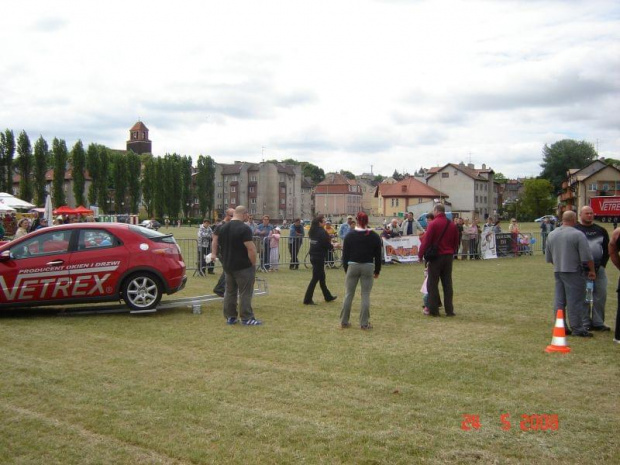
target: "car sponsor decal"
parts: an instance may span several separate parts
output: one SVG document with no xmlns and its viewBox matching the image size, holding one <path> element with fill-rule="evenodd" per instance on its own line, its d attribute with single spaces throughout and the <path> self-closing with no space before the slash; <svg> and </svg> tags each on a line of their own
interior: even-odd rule
<svg viewBox="0 0 620 465">
<path fill-rule="evenodd" d="M 3 295 L 1 300 L 8 302 L 14 301 L 41 300 L 99 295 L 105 294 L 104 285 L 114 271 L 118 269 L 121 261 L 112 261 L 60 266 L 51 266 L 25 269 L 20 271 L 12 286 L 8 285 L 4 276 L 0 276 L 0 291 Z M 112 286 L 105 289 L 108 293 L 112 292 Z"/>
</svg>

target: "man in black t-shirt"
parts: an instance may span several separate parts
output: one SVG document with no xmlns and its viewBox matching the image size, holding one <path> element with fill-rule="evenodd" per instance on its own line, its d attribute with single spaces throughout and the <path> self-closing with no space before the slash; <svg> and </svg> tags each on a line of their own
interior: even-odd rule
<svg viewBox="0 0 620 465">
<path fill-rule="evenodd" d="M 256 258 L 256 248 L 252 238 L 251 229 L 244 223 L 248 218 L 247 209 L 243 206 L 237 206 L 231 221 L 221 226 L 218 230 L 217 246 L 214 245 L 214 253 L 220 251 L 222 264 L 226 278 L 226 291 L 224 297 L 223 310 L 228 324 L 234 324 L 238 322 L 237 297 L 239 300 L 239 311 L 242 325 L 260 325 L 261 321 L 255 319 L 251 304 L 254 289 Z"/>
<path fill-rule="evenodd" d="M 213 232 L 212 243 L 211 247 L 213 251 L 217 251 L 219 228 L 230 221 L 234 214 L 234 209 L 230 208 L 225 211 L 225 215 L 222 221 L 214 227 Z M 220 276 L 216 285 L 213 290 L 214 293 L 220 297 L 224 297 L 225 289 L 225 273 L 223 272 Z M 217 257 L 217 253 L 212 253 L 210 258 L 213 262 Z"/>
</svg>

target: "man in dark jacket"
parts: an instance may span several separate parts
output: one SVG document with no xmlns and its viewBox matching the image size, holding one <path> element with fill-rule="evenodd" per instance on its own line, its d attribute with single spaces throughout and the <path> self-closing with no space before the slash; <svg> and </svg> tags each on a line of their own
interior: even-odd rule
<svg viewBox="0 0 620 465">
<path fill-rule="evenodd" d="M 605 317 L 605 309 L 607 294 L 606 295 L 608 281 L 605 268 L 609 260 L 609 254 L 608 250 L 609 242 L 609 235 L 606 229 L 594 223 L 594 213 L 592 208 L 588 206 L 583 206 L 580 212 L 580 223 L 576 224 L 575 228 L 583 232 L 586 236 L 590 248 L 592 252 L 596 275 L 594 286 L 592 312 L 591 316 L 587 311 L 584 324 L 587 330 L 600 331 L 609 331 L 611 327 L 604 325 Z"/>
<path fill-rule="evenodd" d="M 459 243 L 459 233 L 456 225 L 446 218 L 444 204 L 436 204 L 433 210 L 434 220 L 429 223 L 427 230 L 422 239 L 419 251 L 419 259 L 423 261 L 425 251 L 433 244 L 437 245 L 439 256 L 428 263 L 428 278 L 427 282 L 429 315 L 439 317 L 439 305 L 440 300 L 438 284 L 441 279 L 444 297 L 443 302 L 447 316 L 455 316 L 453 302 L 453 293 L 452 274 L 453 258 L 458 249 Z"/>
</svg>

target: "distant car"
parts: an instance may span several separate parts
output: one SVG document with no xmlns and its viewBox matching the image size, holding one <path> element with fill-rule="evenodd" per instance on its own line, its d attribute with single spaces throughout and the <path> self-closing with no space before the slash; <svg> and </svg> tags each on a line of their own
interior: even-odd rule
<svg viewBox="0 0 620 465">
<path fill-rule="evenodd" d="M 164 294 L 172 294 L 184 288 L 186 281 L 186 267 L 179 248 L 173 236 L 137 226 L 120 223 L 75 223 L 39 229 L 7 244 L 0 246 L 0 308 L 67 304 L 123 300 L 132 311 L 150 310 L 156 307 Z"/>
<path fill-rule="evenodd" d="M 426 229 L 428 226 L 427 215 L 429 214 L 425 213 L 422 213 L 417 219 L 421 226 Z M 448 211 L 445 213 L 448 220 L 452 221 L 453 217 L 451 211 Z"/>
<path fill-rule="evenodd" d="M 549 218 L 549 219 L 551 223 L 555 223 L 557 222 L 557 218 L 553 215 L 545 215 L 541 217 L 534 220 L 536 222 L 540 222 L 544 221 L 545 218 Z"/>
<path fill-rule="evenodd" d="M 161 225 L 158 221 L 154 220 L 144 220 L 140 225 L 148 229 L 152 229 L 156 231 L 160 229 Z"/>
</svg>

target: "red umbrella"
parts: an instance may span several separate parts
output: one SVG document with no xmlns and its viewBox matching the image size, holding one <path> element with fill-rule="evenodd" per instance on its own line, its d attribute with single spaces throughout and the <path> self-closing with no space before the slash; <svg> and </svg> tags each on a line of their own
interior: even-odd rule
<svg viewBox="0 0 620 465">
<path fill-rule="evenodd" d="M 76 214 L 75 210 L 65 205 L 66 206 L 62 206 L 52 212 L 55 214 Z"/>
<path fill-rule="evenodd" d="M 79 206 L 73 210 L 73 213 L 78 214 L 93 214 L 93 211 L 84 207 L 85 206 L 81 205 Z"/>
</svg>

